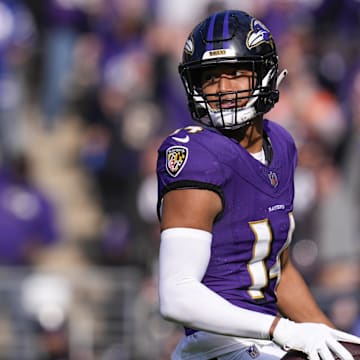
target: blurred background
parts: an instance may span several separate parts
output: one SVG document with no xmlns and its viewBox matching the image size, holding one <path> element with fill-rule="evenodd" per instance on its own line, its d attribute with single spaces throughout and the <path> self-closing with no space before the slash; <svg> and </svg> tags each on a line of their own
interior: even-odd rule
<svg viewBox="0 0 360 360">
<path fill-rule="evenodd" d="M 158 314 L 156 278 L 159 229 L 155 211 L 157 191 L 155 168 L 158 144 L 169 132 L 192 122 L 188 113 L 184 91 L 177 72 L 184 42 L 193 26 L 211 12 L 225 8 L 242 9 L 263 20 L 271 30 L 277 44 L 281 68 L 289 69 L 289 77 L 282 83 L 280 101 L 267 117 L 286 126 L 295 138 L 299 149 L 299 164 L 296 176 L 295 218 L 297 223 L 292 249 L 293 260 L 308 282 L 321 306 L 339 328 L 360 336 L 360 46 L 360 0 L 257 0 L 227 1 L 195 0 L 0 0 L 0 360 L 165 360 L 182 333 L 182 329 L 161 319 Z"/>
</svg>

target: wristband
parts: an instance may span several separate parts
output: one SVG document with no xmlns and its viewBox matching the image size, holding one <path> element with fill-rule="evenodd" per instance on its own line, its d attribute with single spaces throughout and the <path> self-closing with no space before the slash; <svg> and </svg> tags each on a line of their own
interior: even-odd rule
<svg viewBox="0 0 360 360">
<path fill-rule="evenodd" d="M 269 331 L 269 339 L 272 340 L 273 340 L 273 337 L 275 329 L 281 319 L 281 317 L 280 316 L 276 316 L 271 325 Z"/>
</svg>

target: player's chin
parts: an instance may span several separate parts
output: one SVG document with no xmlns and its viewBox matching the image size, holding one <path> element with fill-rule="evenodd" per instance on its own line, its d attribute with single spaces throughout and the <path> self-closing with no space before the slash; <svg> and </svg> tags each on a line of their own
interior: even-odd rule
<svg viewBox="0 0 360 360">
<path fill-rule="evenodd" d="M 343 341 L 339 342 L 351 353 L 354 359 L 355 360 L 360 360 L 360 344 L 358 344 L 347 342 L 341 342 Z M 302 352 L 294 350 L 291 350 L 286 353 L 282 359 L 283 360 L 307 360 L 308 358 L 306 354 Z M 337 355 L 333 355 L 335 360 L 340 360 L 340 359 Z"/>
</svg>

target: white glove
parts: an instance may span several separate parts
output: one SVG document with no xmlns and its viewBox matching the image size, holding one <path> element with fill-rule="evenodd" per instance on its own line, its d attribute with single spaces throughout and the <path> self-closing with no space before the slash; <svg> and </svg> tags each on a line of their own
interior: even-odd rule
<svg viewBox="0 0 360 360">
<path fill-rule="evenodd" d="M 353 360 L 353 357 L 349 351 L 338 342 L 341 341 L 351 342 L 360 344 L 360 338 L 338 330 L 333 329 L 323 324 L 315 323 L 296 323 L 287 319 L 281 319 L 276 326 L 273 333 L 273 340 L 287 351 L 292 349 L 304 352 L 308 355 L 309 360 L 334 360 L 336 355 L 343 360 Z"/>
</svg>

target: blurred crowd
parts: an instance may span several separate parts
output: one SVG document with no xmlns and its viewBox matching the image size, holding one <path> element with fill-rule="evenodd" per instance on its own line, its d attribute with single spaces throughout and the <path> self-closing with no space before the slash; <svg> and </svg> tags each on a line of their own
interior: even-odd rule
<svg viewBox="0 0 360 360">
<path fill-rule="evenodd" d="M 56 133 L 61 123 L 75 118 L 81 128 L 80 147 L 72 160 L 90 180 L 94 189 L 93 196 L 103 216 L 90 242 L 74 238 L 89 266 L 116 266 L 135 265 L 144 274 L 144 291 L 151 306 L 156 307 L 156 259 L 159 245 L 158 222 L 156 215 L 156 188 L 155 165 L 159 142 L 167 133 L 192 122 L 188 113 L 184 91 L 177 72 L 184 41 L 195 23 L 215 10 L 226 8 L 242 9 L 263 20 L 272 32 L 278 47 L 281 68 L 287 68 L 290 73 L 281 86 L 280 101 L 267 117 L 284 125 L 295 138 L 299 151 L 299 164 L 296 176 L 295 220 L 297 225 L 292 248 L 293 259 L 320 301 L 324 309 L 339 327 L 360 335 L 360 49 L 360 0 L 246 0 L 240 1 L 180 0 L 0 0 L 0 266 L 36 266 L 36 252 L 65 241 L 52 193 L 46 193 L 32 177 L 32 161 L 27 152 L 30 140 L 26 128 L 33 123 L 46 134 Z"/>
</svg>

